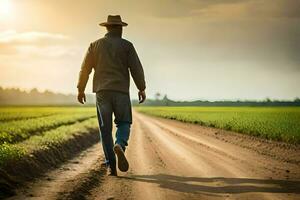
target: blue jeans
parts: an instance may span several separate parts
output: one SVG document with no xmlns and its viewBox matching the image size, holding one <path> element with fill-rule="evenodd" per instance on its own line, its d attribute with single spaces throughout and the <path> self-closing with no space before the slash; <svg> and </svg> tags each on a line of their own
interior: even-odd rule
<svg viewBox="0 0 300 200">
<path fill-rule="evenodd" d="M 97 115 L 99 124 L 100 132 L 100 136 L 105 157 L 107 165 L 111 167 L 116 167 L 116 158 L 113 149 L 114 144 L 112 134 L 112 116 L 114 113 L 114 122 L 117 128 L 115 144 L 119 144 L 123 149 L 125 151 L 127 144 L 128 146 L 128 141 L 130 133 L 130 128 L 132 121 L 132 117 L 131 104 L 129 94 L 115 91 L 104 90 L 106 91 L 101 91 L 96 93 L 96 99 Z"/>
</svg>

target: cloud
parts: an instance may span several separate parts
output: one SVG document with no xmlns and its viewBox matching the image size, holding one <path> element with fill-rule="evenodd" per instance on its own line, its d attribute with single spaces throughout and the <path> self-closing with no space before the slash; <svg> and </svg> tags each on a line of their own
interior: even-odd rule
<svg viewBox="0 0 300 200">
<path fill-rule="evenodd" d="M 18 33 L 14 30 L 6 30 L 8 31 L 1 32 L 0 35 L 0 43 L 26 43 L 43 42 L 44 40 L 56 41 L 60 41 L 65 40 L 70 38 L 66 36 L 61 34 L 56 34 L 45 32 L 34 32 L 36 31 L 28 32 Z"/>
<path fill-rule="evenodd" d="M 74 90 L 76 84 L 74 67 L 80 67 L 79 56 L 80 48 L 75 44 L 73 44 L 74 40 L 66 35 L 48 32 L 39 32 L 35 31 L 25 32 L 19 32 L 12 30 L 7 30 L 0 33 L 0 75 L 1 85 L 13 86 L 16 85 L 27 88 L 33 87 L 62 89 L 64 87 L 69 87 Z M 67 82 L 68 82 L 67 86 L 62 86 Z M 76 73 L 76 79 L 77 77 L 77 71 Z"/>
<path fill-rule="evenodd" d="M 72 54 L 72 50 L 71 50 L 65 45 L 70 39 L 67 35 L 53 33 L 32 31 L 30 32 L 22 32 L 20 33 L 14 30 L 7 30 L 0 33 L 0 55 L 13 56 L 34 56 L 55 57 L 60 56 L 68 54 Z"/>
<path fill-rule="evenodd" d="M 225 0 L 227 1 L 221 0 L 169 0 L 165 0 L 163 1 L 159 1 L 155 4 L 152 4 L 154 13 L 155 16 L 163 18 L 175 18 L 188 17 L 197 15 L 203 10 L 207 10 L 208 8 L 220 5 L 233 4 L 245 2 L 250 0 Z"/>
<path fill-rule="evenodd" d="M 155 10 L 154 15 L 161 18 L 171 18 L 194 17 L 225 18 L 227 17 L 238 18 L 300 18 L 300 1 L 298 0 L 266 0 L 264 1 L 258 0 L 195 0 L 167 0 L 163 1 L 160 1 L 159 6 Z"/>
</svg>

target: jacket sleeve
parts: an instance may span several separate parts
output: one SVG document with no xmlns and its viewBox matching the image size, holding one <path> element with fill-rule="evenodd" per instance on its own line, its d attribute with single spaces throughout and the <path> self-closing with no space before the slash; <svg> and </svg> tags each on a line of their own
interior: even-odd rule
<svg viewBox="0 0 300 200">
<path fill-rule="evenodd" d="M 144 72 L 143 68 L 136 51 L 133 45 L 131 43 L 130 45 L 129 54 L 128 63 L 131 75 L 135 83 L 135 84 L 140 91 L 146 90 L 144 89 L 146 88 L 145 81 Z"/>
<path fill-rule="evenodd" d="M 89 78 L 89 74 L 91 73 L 92 69 L 94 66 L 93 54 L 92 49 L 92 45 L 91 43 L 86 53 L 85 57 L 81 66 L 81 68 L 79 74 L 79 78 L 78 82 L 77 87 L 80 92 L 84 92 L 87 82 Z"/>
</svg>

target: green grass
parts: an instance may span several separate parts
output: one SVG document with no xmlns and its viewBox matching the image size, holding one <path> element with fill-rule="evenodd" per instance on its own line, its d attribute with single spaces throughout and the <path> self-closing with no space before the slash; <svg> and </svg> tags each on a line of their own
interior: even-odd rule
<svg viewBox="0 0 300 200">
<path fill-rule="evenodd" d="M 42 117 L 14 121 L 2 122 L 0 125 L 0 144 L 5 142 L 10 143 L 15 143 L 27 139 L 33 135 L 40 134 L 45 131 L 51 129 L 64 125 L 72 124 L 76 122 L 85 120 L 92 117 L 96 117 L 95 113 L 85 112 L 80 113 L 64 113 L 53 115 Z"/>
<path fill-rule="evenodd" d="M 11 121 L 16 120 L 21 120 L 33 118 L 36 118 L 44 116 L 48 116 L 58 114 L 68 114 L 86 112 L 93 112 L 95 109 L 91 107 L 49 107 L 29 106 L 14 106 L 16 107 L 2 106 L 4 107 L 0 107 L 0 123 L 3 122 Z"/>
<path fill-rule="evenodd" d="M 76 135 L 81 135 L 89 133 L 91 129 L 97 128 L 97 118 L 92 118 L 82 122 L 78 122 L 74 124 L 70 125 L 64 125 L 52 130 L 46 132 L 42 135 L 36 135 L 31 137 L 27 140 L 16 144 L 11 144 L 5 143 L 0 146 L 0 166 L 11 160 L 15 160 L 20 158 L 25 155 L 32 153 L 32 152 L 49 148 L 51 146 L 59 145 L 72 138 Z"/>
<path fill-rule="evenodd" d="M 89 133 L 91 129 L 95 129 L 98 128 L 95 108 L 87 107 L 0 107 L 0 167 L 9 161 L 18 159 L 35 151 L 46 149 L 53 145 L 59 145 L 79 134 L 81 135 Z"/>
<path fill-rule="evenodd" d="M 136 110 L 143 113 L 166 118 L 178 120 L 180 121 L 194 123 L 206 126 L 214 127 L 222 129 L 235 131 L 240 133 L 244 133 L 265 138 L 292 143 L 300 143 L 300 107 L 137 107 Z"/>
</svg>

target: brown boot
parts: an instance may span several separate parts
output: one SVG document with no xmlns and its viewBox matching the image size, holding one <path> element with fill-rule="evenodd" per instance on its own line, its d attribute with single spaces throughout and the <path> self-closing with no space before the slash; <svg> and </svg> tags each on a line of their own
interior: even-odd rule
<svg viewBox="0 0 300 200">
<path fill-rule="evenodd" d="M 113 149 L 116 155 L 117 155 L 118 161 L 118 167 L 120 171 L 124 172 L 128 171 L 129 167 L 129 164 L 127 160 L 123 150 L 121 146 L 118 144 L 116 144 Z"/>
</svg>

